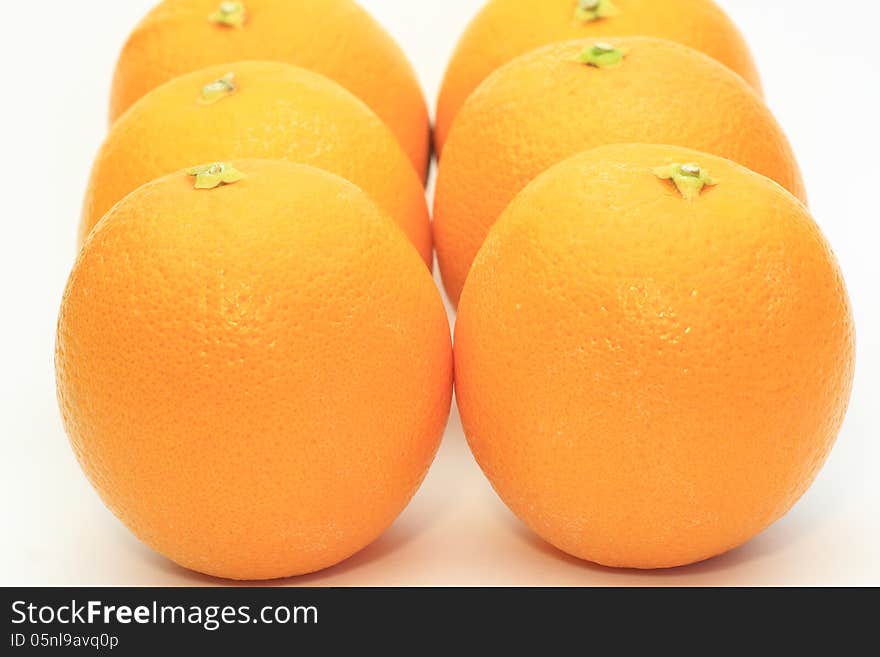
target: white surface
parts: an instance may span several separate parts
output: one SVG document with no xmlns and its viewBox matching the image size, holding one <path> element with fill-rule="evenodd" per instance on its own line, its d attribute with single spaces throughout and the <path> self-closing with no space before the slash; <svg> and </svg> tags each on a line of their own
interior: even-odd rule
<svg viewBox="0 0 880 657">
<path fill-rule="evenodd" d="M 880 73 L 875 36 L 880 13 L 875 2 L 855 0 L 844 10 L 817 0 L 728 0 L 722 3 L 743 29 L 758 59 L 770 104 L 789 133 L 804 170 L 815 215 L 839 255 L 854 305 L 860 341 L 857 377 L 851 408 L 836 449 L 814 487 L 787 517 L 742 549 L 701 565 L 660 573 L 613 572 L 573 560 L 528 534 L 497 499 L 470 456 L 455 412 L 434 468 L 413 503 L 383 538 L 350 560 L 323 573 L 289 582 L 313 585 L 599 585 L 656 584 L 739 585 L 784 584 L 799 585 L 880 584 L 880 458 L 878 394 L 880 387 L 880 316 L 877 289 L 880 284 L 880 203 Z M 56 407 L 53 368 L 54 329 L 60 297 L 72 260 L 81 197 L 92 157 L 104 134 L 109 82 L 115 58 L 128 31 L 151 4 L 150 0 L 36 0 L 4 6 L 0 47 L 4 64 L 0 116 L 3 129 L 0 181 L 3 191 L 3 256 L 0 260 L 2 365 L 0 369 L 0 489 L 3 501 L 0 584 L 112 584 L 179 585 L 216 582 L 180 569 L 139 544 L 105 509 L 78 469 L 63 432 Z M 415 64 L 432 105 L 449 53 L 479 1 L 363 0 L 365 4 L 396 37 Z"/>
</svg>

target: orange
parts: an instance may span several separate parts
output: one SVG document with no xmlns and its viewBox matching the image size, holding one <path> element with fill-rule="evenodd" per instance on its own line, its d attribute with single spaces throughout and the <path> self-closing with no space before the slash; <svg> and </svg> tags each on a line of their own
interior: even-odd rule
<svg viewBox="0 0 880 657">
<path fill-rule="evenodd" d="M 278 161 L 243 160 L 193 177 L 180 172 L 149 183 L 125 198 L 98 224 L 81 251 L 64 294 L 58 328 L 56 363 L 58 391 L 65 426 L 81 466 L 110 509 L 145 543 L 179 564 L 209 575 L 239 579 L 266 579 L 312 572 L 339 562 L 376 539 L 406 505 L 431 464 L 447 418 L 452 386 L 451 343 L 443 302 L 425 266 L 390 219 L 355 185 L 320 169 Z M 194 188 L 229 181 L 211 190 Z"/>
<path fill-rule="evenodd" d="M 584 40 L 554 44 L 517 58 L 494 73 L 474 92 L 457 117 L 441 161 L 435 199 L 434 234 L 446 289 L 453 302 L 457 301 L 470 265 L 490 227 L 513 198 L 534 177 L 556 163 L 583 150 L 607 144 L 637 142 L 677 144 L 724 156 L 776 180 L 803 200 L 805 194 L 798 167 L 784 133 L 757 94 L 727 68 L 695 50 L 664 40 L 634 37 L 610 39 L 608 43 Z"/>
<path fill-rule="evenodd" d="M 808 488 L 831 450 L 845 412 L 853 378 L 854 331 L 846 290 L 833 254 L 804 205 L 775 183 L 727 160 L 678 147 L 626 145 L 605 147 L 576 156 L 543 173 L 518 196 L 492 230 L 474 264 L 461 299 L 455 335 L 456 394 L 465 430 L 475 457 L 506 504 L 541 537 L 571 555 L 608 566 L 642 568 L 674 567 L 706 559 L 742 544 L 782 516 Z"/>
<path fill-rule="evenodd" d="M 120 55 L 113 81 L 110 110 L 111 120 L 115 120 L 138 99 L 152 89 L 173 78 L 212 65 L 239 60 L 278 60 L 314 70 L 338 82 L 369 105 L 388 125 L 397 137 L 422 179 L 426 176 L 429 157 L 430 128 L 427 107 L 414 70 L 396 43 L 371 16 L 352 0 L 243 0 L 235 2 L 216 0 L 164 0 L 147 15 L 131 34 Z"/>
<path fill-rule="evenodd" d="M 550 43 L 587 37 L 628 36 L 651 36 L 681 43 L 713 57 L 739 74 L 760 93 L 760 78 L 746 43 L 735 25 L 713 0 L 490 0 L 468 26 L 453 55 L 445 76 L 438 102 L 435 138 L 438 150 L 442 149 L 454 118 L 467 98 L 493 71 L 518 56 Z"/>
<path fill-rule="evenodd" d="M 277 62 L 238 62 L 207 68 L 170 81 L 143 97 L 113 126 L 96 159 L 86 198 L 80 233 L 81 240 L 116 202 L 144 183 L 187 166 L 209 161 L 242 158 L 285 159 L 320 167 L 352 181 L 366 191 L 401 226 L 427 263 L 432 265 L 432 240 L 427 206 L 422 185 L 390 131 L 368 107 L 336 83 L 316 73 Z"/>
</svg>

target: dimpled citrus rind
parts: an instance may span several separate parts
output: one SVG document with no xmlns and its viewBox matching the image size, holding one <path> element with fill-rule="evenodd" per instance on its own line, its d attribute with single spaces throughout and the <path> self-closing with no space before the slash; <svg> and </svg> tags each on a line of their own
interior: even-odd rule
<svg viewBox="0 0 880 657">
<path fill-rule="evenodd" d="M 336 564 L 375 540 L 407 504 L 431 464 L 447 419 L 452 385 L 451 343 L 443 303 L 422 261 L 390 219 L 354 185 L 320 169 L 277 161 L 242 160 L 226 164 L 244 177 L 235 182 L 197 191 L 197 173 L 179 172 L 143 186 L 120 202 L 91 233 L 78 258 L 64 296 L 59 320 L 56 359 L 58 393 L 65 426 L 80 464 L 108 507 L 145 543 L 182 566 L 214 576 L 243 580 L 276 578 L 312 572 Z"/>
<path fill-rule="evenodd" d="M 726 160 L 676 146 L 609 146 L 575 156 L 539 176 L 516 199 L 493 228 L 473 266 L 460 302 L 455 335 L 456 395 L 464 428 L 474 455 L 501 498 L 536 533 L 568 554 L 607 566 L 649 569 L 679 566 L 710 558 L 745 543 L 787 512 L 811 484 L 834 444 L 849 401 L 854 365 L 854 330 L 846 290 L 833 254 L 803 204 L 773 182 Z M 654 169 L 681 162 L 698 164 L 716 182 L 689 201 Z"/>
</svg>

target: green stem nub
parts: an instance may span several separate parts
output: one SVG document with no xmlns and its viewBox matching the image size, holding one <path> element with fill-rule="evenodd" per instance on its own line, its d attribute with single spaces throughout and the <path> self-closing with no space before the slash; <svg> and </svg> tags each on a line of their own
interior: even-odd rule
<svg viewBox="0 0 880 657">
<path fill-rule="evenodd" d="M 230 72 L 221 78 L 206 85 L 202 88 L 199 103 L 205 105 L 211 105 L 233 94 L 236 90 L 235 77 L 234 73 Z"/>
<path fill-rule="evenodd" d="M 611 44 L 599 42 L 588 48 L 577 57 L 577 61 L 587 65 L 599 68 L 608 68 L 618 66 L 622 63 L 629 49 L 621 48 L 617 48 Z"/>
<path fill-rule="evenodd" d="M 692 201 L 699 197 L 705 187 L 715 186 L 717 183 L 706 170 L 696 163 L 688 163 L 682 164 L 677 163 L 654 169 L 654 175 L 663 180 L 671 180 L 685 200 Z"/>
<path fill-rule="evenodd" d="M 223 185 L 232 184 L 241 180 L 246 176 L 228 163 L 217 162 L 209 164 L 190 168 L 186 171 L 187 175 L 195 177 L 195 189 L 206 190 L 213 189 Z"/>
<path fill-rule="evenodd" d="M 243 2 L 223 0 L 219 6 L 216 12 L 210 15 L 209 21 L 218 25 L 240 29 L 243 27 L 246 19 L 246 10 Z"/>
<path fill-rule="evenodd" d="M 585 23 L 593 22 L 617 15 L 619 12 L 611 0 L 578 0 L 574 16 L 577 21 Z"/>
</svg>

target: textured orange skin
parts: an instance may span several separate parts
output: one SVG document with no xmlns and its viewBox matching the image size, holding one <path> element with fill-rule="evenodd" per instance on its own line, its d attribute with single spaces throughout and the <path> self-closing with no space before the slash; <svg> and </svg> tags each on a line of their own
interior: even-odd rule
<svg viewBox="0 0 880 657">
<path fill-rule="evenodd" d="M 550 43 L 587 37 L 628 36 L 651 36 L 681 43 L 711 56 L 741 75 L 756 91 L 761 92 L 760 78 L 746 43 L 735 25 L 715 3 L 709 0 L 613 0 L 619 15 L 584 24 L 574 18 L 575 0 L 490 0 L 472 21 L 463 35 L 454 53 L 446 73 L 438 101 L 434 144 L 441 150 L 455 116 L 470 94 L 496 69 L 518 56 Z"/>
<path fill-rule="evenodd" d="M 544 539 L 572 555 L 610 567 L 671 568 L 709 558 L 744 543 L 784 514 L 808 488 L 831 450 L 846 410 L 854 369 L 854 329 L 844 284 L 832 252 L 804 206 L 775 183 L 726 160 L 673 146 L 609 146 L 571 158 L 540 176 L 518 196 L 492 230 L 476 260 L 461 299 L 455 334 L 456 394 L 465 430 L 474 454 L 498 493 L 516 514 Z M 676 162 L 698 162 L 719 182 L 690 203 L 651 169 Z"/>
<path fill-rule="evenodd" d="M 515 195 L 534 177 L 556 163 L 579 152 L 607 144 L 632 142 L 676 144 L 723 156 L 776 180 L 802 200 L 806 197 L 799 169 L 786 136 L 759 96 L 726 67 L 700 53 L 669 41 L 635 37 L 607 39 L 612 45 L 630 49 L 622 66 L 598 69 L 573 60 L 596 41 L 591 39 L 554 44 L 522 56 L 498 70 L 471 96 L 459 114 L 440 164 L 435 198 L 434 237 L 445 286 L 451 300 L 457 302 L 469 268 L 489 229 Z"/>
<path fill-rule="evenodd" d="M 401 49 L 376 21 L 356 3 L 349 0 L 243 0 L 249 16 L 242 30 L 212 24 L 208 19 L 218 8 L 220 0 L 164 0 L 147 15 L 131 34 L 118 60 L 113 82 L 110 107 L 111 121 L 115 121 L 138 99 L 155 87 L 180 75 L 219 63 L 244 60 L 278 60 L 311 69 L 335 80 L 369 105 L 388 125 L 397 137 L 423 181 L 427 173 L 430 145 L 430 125 L 426 103 L 414 71 Z"/>
<path fill-rule="evenodd" d="M 242 158 L 284 159 L 316 166 L 341 176 L 361 187 L 402 227 L 429 267 L 433 264 L 432 239 L 428 210 L 422 185 L 392 133 L 366 105 L 333 81 L 311 71 L 277 62 L 238 62 L 211 67 L 174 79 L 141 98 L 112 128 L 96 159 L 86 197 L 80 232 L 81 242 L 100 219 L 118 200 L 144 183 L 185 167 L 212 161 Z M 231 72 L 235 74 L 236 92 L 211 105 L 198 103 L 203 86 Z"/>
<path fill-rule="evenodd" d="M 448 415 L 452 386 L 451 339 L 442 300 L 421 260 L 393 224 L 356 186 L 319 169 L 289 163 L 250 160 L 236 163 L 247 179 L 209 191 L 195 191 L 192 178 L 178 172 L 140 188 L 114 208 L 91 234 L 81 252 L 66 289 L 59 321 L 56 360 L 58 392 L 66 430 L 82 467 L 109 508 L 145 543 L 186 568 L 225 578 L 264 579 L 308 573 L 338 563 L 376 539 L 407 504 L 433 460 Z"/>
</svg>

